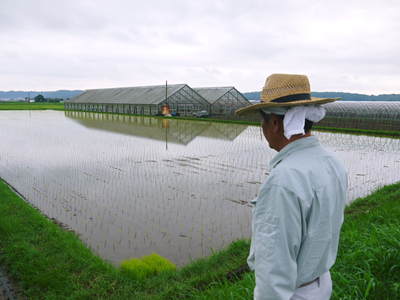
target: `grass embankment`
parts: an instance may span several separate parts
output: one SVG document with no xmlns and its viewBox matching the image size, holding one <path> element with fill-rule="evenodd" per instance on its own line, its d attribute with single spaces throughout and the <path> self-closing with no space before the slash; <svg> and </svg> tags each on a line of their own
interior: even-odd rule
<svg viewBox="0 0 400 300">
<path fill-rule="evenodd" d="M 0 263 L 4 266 L 26 296 L 31 299 L 188 299 L 251 299 L 254 286 L 254 274 L 246 269 L 245 262 L 249 246 L 248 241 L 239 241 L 234 243 L 226 250 L 219 252 L 208 258 L 199 260 L 176 272 L 168 272 L 143 280 L 133 280 L 96 256 L 84 246 L 75 234 L 64 229 L 45 217 L 40 212 L 29 205 L 0 181 Z M 395 184 L 381 189 L 368 197 L 356 201 L 346 209 L 345 221 L 342 232 L 338 260 L 331 271 L 334 282 L 334 290 L 333 299 L 399 299 L 400 295 L 400 184 Z"/>
<path fill-rule="evenodd" d="M 4 182 L 0 181 L 0 263 L 19 286 L 20 290 L 30 299 L 169 299 L 173 299 L 180 296 L 184 298 L 190 297 L 194 292 L 206 289 L 227 276 L 229 270 L 239 267 L 244 262 L 248 245 L 247 242 L 239 242 L 230 247 L 228 251 L 214 256 L 206 261 L 199 261 L 177 272 L 167 272 L 161 275 L 155 276 L 148 280 L 133 280 L 128 276 L 113 267 L 96 256 L 87 248 L 83 244 L 75 234 L 62 228 L 44 216 L 36 209 L 32 207 L 13 192 Z"/>
<path fill-rule="evenodd" d="M 49 109 L 54 110 L 64 110 L 64 103 L 38 103 L 18 102 L 0 102 L 0 110 L 45 110 Z"/>
</svg>

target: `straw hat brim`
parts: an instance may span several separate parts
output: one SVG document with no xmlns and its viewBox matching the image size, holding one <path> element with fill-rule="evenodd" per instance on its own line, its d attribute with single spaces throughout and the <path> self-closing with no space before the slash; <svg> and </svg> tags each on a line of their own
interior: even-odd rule
<svg viewBox="0 0 400 300">
<path fill-rule="evenodd" d="M 255 104 L 245 107 L 236 110 L 235 114 L 240 115 L 244 115 L 250 113 L 252 113 L 257 110 L 270 107 L 286 107 L 304 105 L 308 105 L 323 104 L 335 101 L 341 99 L 339 98 L 323 98 L 311 97 L 311 99 L 288 102 L 264 102 Z"/>
</svg>

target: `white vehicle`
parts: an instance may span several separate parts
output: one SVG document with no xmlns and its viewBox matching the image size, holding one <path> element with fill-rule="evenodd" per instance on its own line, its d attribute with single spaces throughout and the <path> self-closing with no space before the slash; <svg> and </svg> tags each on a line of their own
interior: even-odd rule
<svg viewBox="0 0 400 300">
<path fill-rule="evenodd" d="M 208 111 L 204 110 L 200 111 L 198 111 L 193 113 L 193 116 L 196 117 L 200 118 L 203 117 L 208 117 L 209 115 Z"/>
</svg>

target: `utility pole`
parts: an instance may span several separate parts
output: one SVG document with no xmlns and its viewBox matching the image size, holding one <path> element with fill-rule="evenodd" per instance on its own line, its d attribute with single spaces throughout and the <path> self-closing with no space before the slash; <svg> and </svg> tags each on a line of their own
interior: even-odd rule
<svg viewBox="0 0 400 300">
<path fill-rule="evenodd" d="M 168 114 L 170 114 L 170 112 L 168 103 L 167 99 L 168 99 L 167 85 L 167 81 L 166 79 L 165 92 L 165 100 L 166 104 L 165 105 L 167 106 L 168 110 Z M 166 126 L 165 131 L 166 150 L 168 150 L 168 127 L 170 126 Z M 170 120 L 166 120 L 167 122 Z"/>
<path fill-rule="evenodd" d="M 166 79 L 165 92 L 165 100 L 167 105 L 168 105 L 167 98 L 167 81 Z"/>
</svg>

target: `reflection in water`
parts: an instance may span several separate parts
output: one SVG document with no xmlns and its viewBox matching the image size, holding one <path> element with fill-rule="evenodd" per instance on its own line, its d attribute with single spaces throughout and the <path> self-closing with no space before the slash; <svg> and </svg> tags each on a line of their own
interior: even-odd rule
<svg viewBox="0 0 400 300">
<path fill-rule="evenodd" d="M 172 143 L 187 145 L 198 136 L 202 136 L 207 137 L 225 140 L 233 140 L 245 130 L 247 126 L 242 125 L 207 122 L 201 122 L 185 121 L 173 119 L 163 119 L 122 115 L 82 112 L 66 111 L 65 114 L 68 118 L 75 120 L 86 127 L 96 129 L 119 133 L 158 140 L 168 141 Z M 161 130 L 163 129 L 171 129 L 169 130 Z"/>
<path fill-rule="evenodd" d="M 34 205 L 42 210 L 48 216 L 56 218 L 78 232 L 83 240 L 101 256 L 116 264 L 123 259 L 140 256 L 156 252 L 181 265 L 193 259 L 208 255 L 213 250 L 220 249 L 236 239 L 250 236 L 250 208 L 247 201 L 255 197 L 260 184 L 266 177 L 268 161 L 276 154 L 267 148 L 258 128 L 239 125 L 171 120 L 103 114 L 46 111 L 18 112 L 0 112 L 0 137 L 2 144 L 0 151 L 0 176 L 9 182 Z M 316 133 L 323 145 L 331 149 L 344 161 L 350 176 L 349 198 L 353 199 L 366 194 L 381 185 L 400 180 L 399 170 L 400 162 L 399 155 L 400 141 L 394 139 L 326 133 Z"/>
</svg>

